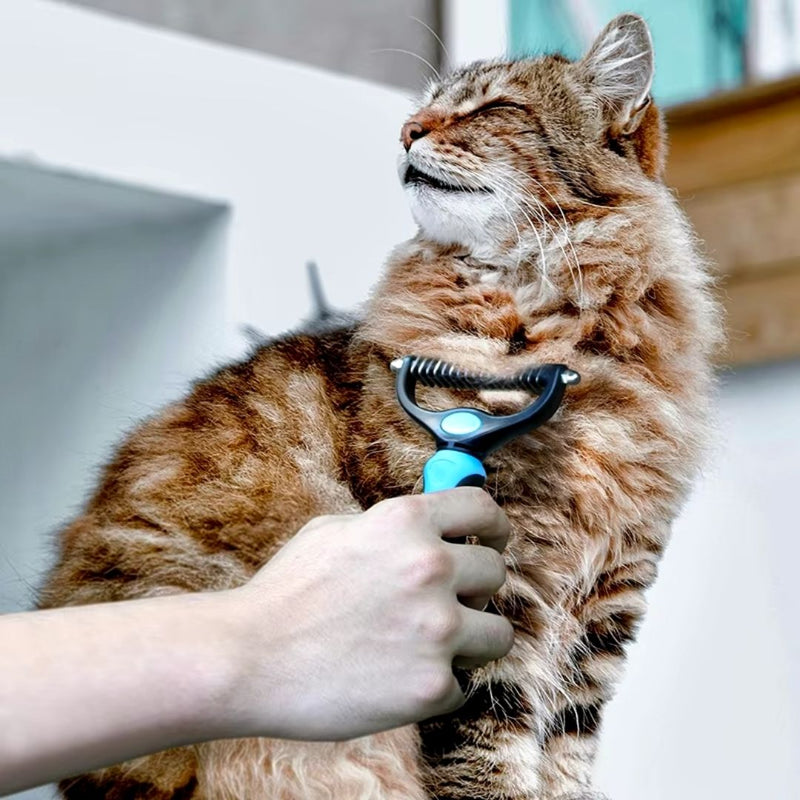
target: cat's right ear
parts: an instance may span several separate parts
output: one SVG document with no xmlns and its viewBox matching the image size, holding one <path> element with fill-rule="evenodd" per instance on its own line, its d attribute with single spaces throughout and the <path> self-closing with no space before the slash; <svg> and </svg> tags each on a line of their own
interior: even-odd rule
<svg viewBox="0 0 800 800">
<path fill-rule="evenodd" d="M 598 36 L 587 54 L 576 64 L 582 81 L 602 105 L 604 114 L 613 134 L 631 134 L 638 128 L 650 103 L 650 92 L 654 71 L 653 45 L 647 24 L 640 16 L 633 14 L 622 14 L 610 22 Z"/>
</svg>

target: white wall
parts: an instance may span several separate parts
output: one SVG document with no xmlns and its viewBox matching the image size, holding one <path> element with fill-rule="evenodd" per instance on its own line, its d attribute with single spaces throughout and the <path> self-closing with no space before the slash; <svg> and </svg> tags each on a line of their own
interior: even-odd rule
<svg viewBox="0 0 800 800">
<path fill-rule="evenodd" d="M 43 0 L 3 0 L 0 4 L 0 158 L 27 160 L 192 197 L 207 198 L 230 205 L 233 210 L 229 244 L 226 316 L 233 332 L 241 321 L 274 333 L 293 325 L 308 306 L 303 264 L 308 257 L 318 259 L 331 301 L 346 306 L 367 294 L 391 245 L 414 232 L 395 170 L 400 126 L 412 107 L 405 93 L 272 58 L 255 55 L 135 25 Z"/>
<path fill-rule="evenodd" d="M 506 54 L 508 37 L 508 12 L 506 0 L 444 0 L 443 12 L 443 25 L 444 39 L 447 50 L 447 63 L 452 67 L 463 65 L 481 59 L 502 57 Z"/>
<path fill-rule="evenodd" d="M 747 37 L 749 68 L 754 78 L 760 80 L 776 79 L 798 71 L 800 67 L 800 0 L 758 0 L 750 9 Z"/>
<path fill-rule="evenodd" d="M 650 600 L 650 609 L 638 642 L 632 650 L 626 677 L 607 715 L 597 773 L 598 783 L 615 800 L 754 800 L 796 800 L 800 795 L 800 595 L 797 591 L 800 538 L 797 507 L 800 472 L 800 362 L 789 362 L 728 375 L 724 380 L 720 401 L 719 451 L 677 525 Z"/>
<path fill-rule="evenodd" d="M 30 607 L 37 579 L 53 554 L 49 535 L 74 513 L 94 483 L 98 464 L 107 457 L 111 444 L 138 419 L 183 393 L 188 382 L 225 357 L 223 305 L 217 301 L 224 291 L 224 216 L 206 213 L 177 223 L 109 230 L 75 239 L 53 240 L 43 247 L 0 253 L 0 366 L 3 382 L 0 409 L 0 613 Z"/>
</svg>

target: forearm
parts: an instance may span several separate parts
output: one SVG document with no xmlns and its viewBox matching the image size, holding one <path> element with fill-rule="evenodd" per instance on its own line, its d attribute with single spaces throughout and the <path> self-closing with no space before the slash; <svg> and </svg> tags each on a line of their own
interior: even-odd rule
<svg viewBox="0 0 800 800">
<path fill-rule="evenodd" d="M 363 514 L 319 518 L 306 525 L 248 583 L 234 590 L 59 609 L 0 617 L 0 794 L 114 764 L 171 747 L 217 738 L 259 736 L 308 740 L 335 740 L 356 738 L 452 711 L 465 699 L 451 668 L 454 661 L 473 667 L 504 656 L 513 644 L 513 629 L 507 621 L 459 603 L 459 597 L 479 608 L 503 583 L 506 572 L 500 552 L 508 537 L 507 519 L 484 491 L 467 489 L 384 501 Z M 467 548 L 446 539 L 474 535 L 489 545 Z"/>
<path fill-rule="evenodd" d="M 145 599 L 118 603 L 66 608 L 0 617 L 0 785 L 1 794 L 190 742 L 225 735 L 224 701 L 235 680 L 238 639 L 234 593 L 222 592 Z"/>
</svg>

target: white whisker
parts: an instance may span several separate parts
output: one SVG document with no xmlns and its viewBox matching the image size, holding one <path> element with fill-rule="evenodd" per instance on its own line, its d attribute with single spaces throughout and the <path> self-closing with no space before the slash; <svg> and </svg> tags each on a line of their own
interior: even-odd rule
<svg viewBox="0 0 800 800">
<path fill-rule="evenodd" d="M 412 15 L 409 15 L 411 19 L 418 23 L 428 30 L 441 47 L 443 52 L 447 59 L 448 63 L 452 66 L 452 59 L 443 41 L 434 29 L 433 29 L 426 23 L 422 20 Z"/>
<path fill-rule="evenodd" d="M 385 53 L 402 53 L 416 58 L 425 64 L 434 74 L 438 80 L 441 80 L 441 76 L 438 70 L 426 59 L 420 55 L 411 51 L 399 48 L 381 48 L 369 51 L 370 54 Z"/>
</svg>

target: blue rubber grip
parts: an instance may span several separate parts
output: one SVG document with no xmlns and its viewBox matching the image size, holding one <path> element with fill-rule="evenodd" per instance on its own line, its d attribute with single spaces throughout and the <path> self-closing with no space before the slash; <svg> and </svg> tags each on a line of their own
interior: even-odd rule
<svg viewBox="0 0 800 800">
<path fill-rule="evenodd" d="M 475 457 L 465 452 L 454 450 L 439 450 L 427 461 L 423 469 L 423 493 L 429 493 L 464 486 L 474 486 L 481 487 L 485 484 L 486 473 L 481 461 Z"/>
</svg>

